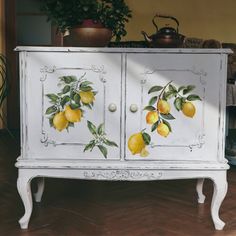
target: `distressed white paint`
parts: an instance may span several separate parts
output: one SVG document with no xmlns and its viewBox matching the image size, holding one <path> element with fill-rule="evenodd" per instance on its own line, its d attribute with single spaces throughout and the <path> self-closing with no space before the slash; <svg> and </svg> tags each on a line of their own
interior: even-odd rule
<svg viewBox="0 0 236 236">
<path fill-rule="evenodd" d="M 16 165 L 19 169 L 19 175 L 17 183 L 18 189 L 25 207 L 25 213 L 19 222 L 22 228 L 27 228 L 33 207 L 30 186 L 31 178 L 39 177 L 38 190 L 35 195 L 36 201 L 40 203 L 44 188 L 44 177 L 124 181 L 139 181 L 194 178 L 199 179 L 196 187 L 199 203 L 204 203 L 205 197 L 202 192 L 204 177 L 212 180 L 214 184 L 214 192 L 211 209 L 212 217 L 216 229 L 222 229 L 224 224 L 219 217 L 219 209 L 227 191 L 226 171 L 229 167 L 224 156 L 225 94 L 227 54 L 231 50 L 219 49 L 139 49 L 95 48 L 19 47 L 15 50 L 20 51 L 21 117 L 21 155 L 18 159 Z M 197 111 L 196 119 L 182 121 L 178 112 L 174 113 L 178 118 L 173 126 L 173 133 L 166 139 L 160 139 L 153 134 L 154 143 L 149 157 L 145 158 L 131 155 L 127 147 L 127 140 L 132 133 L 139 132 L 144 125 L 144 118 L 143 107 L 149 98 L 147 94 L 148 88 L 153 85 L 161 85 L 172 79 L 176 85 L 188 85 L 192 84 L 197 87 L 196 91 L 204 100 L 196 103 Z M 86 114 L 83 122 L 70 129 L 69 133 L 63 132 L 59 134 L 48 125 L 48 121 L 44 116 L 45 110 L 48 105 L 44 94 L 57 91 L 57 76 L 72 74 L 77 76 L 86 71 L 88 79 L 93 81 L 98 93 L 94 109 Z M 91 137 L 86 128 L 86 119 L 99 123 L 105 121 L 107 135 L 120 146 L 117 148 L 109 148 L 107 160 L 98 152 L 83 152 L 83 143 L 88 142 Z M 141 95 L 141 81 L 144 85 Z"/>
</svg>

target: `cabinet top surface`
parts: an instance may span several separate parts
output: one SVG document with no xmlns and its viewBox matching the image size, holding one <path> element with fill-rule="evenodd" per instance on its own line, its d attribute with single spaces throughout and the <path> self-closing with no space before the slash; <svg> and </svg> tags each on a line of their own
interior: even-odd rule
<svg viewBox="0 0 236 236">
<path fill-rule="evenodd" d="M 232 49 L 207 49 L 185 48 L 108 48 L 104 47 L 98 48 L 89 47 L 91 48 L 81 47 L 47 47 L 27 46 L 19 46 L 15 48 L 15 51 L 21 51 L 42 52 L 91 52 L 112 53 L 177 53 L 204 54 L 228 54 L 232 53 Z"/>
</svg>

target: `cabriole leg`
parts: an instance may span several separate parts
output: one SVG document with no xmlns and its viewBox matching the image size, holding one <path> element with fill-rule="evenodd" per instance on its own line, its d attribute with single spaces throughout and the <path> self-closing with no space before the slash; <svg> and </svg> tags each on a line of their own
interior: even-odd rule
<svg viewBox="0 0 236 236">
<path fill-rule="evenodd" d="M 32 201 L 31 187 L 30 185 L 32 177 L 18 177 L 17 181 L 17 185 L 18 191 L 20 195 L 24 205 L 25 210 L 25 214 L 23 216 L 19 221 L 19 223 L 22 229 L 27 229 L 28 227 L 29 220 L 31 215 L 33 206 Z"/>
<path fill-rule="evenodd" d="M 203 193 L 203 190 L 204 178 L 201 178 L 197 180 L 196 190 L 198 195 L 198 203 L 204 203 L 206 197 L 205 196 Z"/>
<path fill-rule="evenodd" d="M 34 193 L 35 201 L 37 202 L 41 202 L 42 197 L 44 190 L 45 185 L 45 181 L 44 178 L 40 178 L 38 179 L 37 180 L 37 191 L 38 192 Z"/>
<path fill-rule="evenodd" d="M 225 224 L 219 217 L 219 210 L 222 203 L 224 199 L 227 192 L 227 188 L 228 186 L 226 176 L 226 171 L 221 173 L 216 173 L 212 180 L 213 180 L 214 186 L 214 190 L 211 207 L 211 213 L 212 217 L 215 227 L 217 230 L 221 230 L 223 229 Z"/>
</svg>

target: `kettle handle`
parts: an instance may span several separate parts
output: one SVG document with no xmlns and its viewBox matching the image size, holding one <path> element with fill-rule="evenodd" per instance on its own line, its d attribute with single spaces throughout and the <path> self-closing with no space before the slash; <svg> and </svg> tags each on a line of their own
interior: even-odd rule
<svg viewBox="0 0 236 236">
<path fill-rule="evenodd" d="M 176 31 L 178 34 L 179 29 L 178 31 L 179 23 L 179 21 L 174 17 L 167 15 L 157 14 L 153 17 L 152 22 L 158 32 L 158 27 L 155 21 L 155 18 L 159 18 L 157 17 L 162 18 L 167 18 L 171 19 L 175 21 L 177 25 Z"/>
</svg>

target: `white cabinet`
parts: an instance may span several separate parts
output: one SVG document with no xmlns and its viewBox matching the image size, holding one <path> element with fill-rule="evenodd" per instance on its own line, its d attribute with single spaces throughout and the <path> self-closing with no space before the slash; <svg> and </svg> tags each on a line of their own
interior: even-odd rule
<svg viewBox="0 0 236 236">
<path fill-rule="evenodd" d="M 20 195 L 25 206 L 25 213 L 19 222 L 22 228 L 27 228 L 32 210 L 32 201 L 30 183 L 33 177 L 41 177 L 38 184 L 38 191 L 35 195 L 36 201 L 41 201 L 44 185 L 43 177 L 112 180 L 127 180 L 131 181 L 192 178 L 198 179 L 197 190 L 199 203 L 203 203 L 205 197 L 202 192 L 203 178 L 211 178 L 214 183 L 214 194 L 212 202 L 212 216 L 216 229 L 222 229 L 224 224 L 219 217 L 219 209 L 227 190 L 226 171 L 228 167 L 224 154 L 225 97 L 227 54 L 230 50 L 214 49 L 207 50 L 171 49 L 155 49 L 57 48 L 35 47 L 19 47 L 20 55 L 21 113 L 21 155 L 18 159 L 16 165 L 19 169 L 19 175 L 17 184 Z"/>
</svg>

